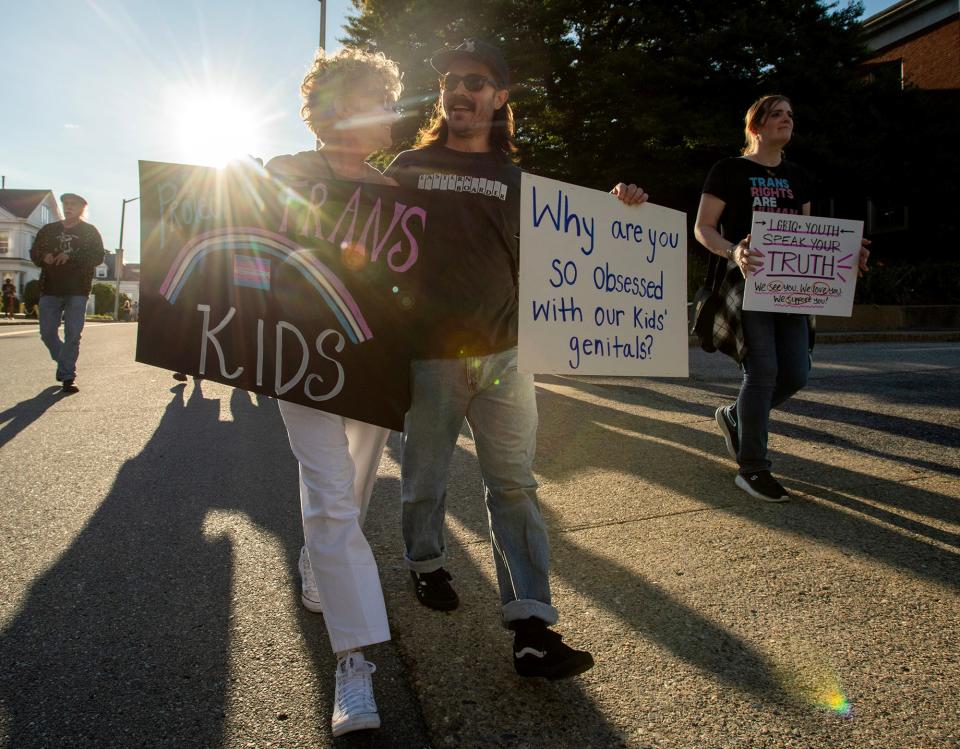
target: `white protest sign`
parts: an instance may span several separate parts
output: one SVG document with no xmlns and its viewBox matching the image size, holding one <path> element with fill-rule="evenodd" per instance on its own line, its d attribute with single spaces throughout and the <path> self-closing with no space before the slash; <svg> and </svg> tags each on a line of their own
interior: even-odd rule
<svg viewBox="0 0 960 749">
<path fill-rule="evenodd" d="M 686 303 L 686 218 L 682 212 L 650 204 L 628 207 L 611 194 L 523 173 L 521 199 L 519 324 L 519 367 L 523 372 L 631 376 L 688 376 L 688 341 Z"/>
<path fill-rule="evenodd" d="M 744 310 L 851 317 L 864 222 L 834 218 L 754 212 L 751 234 L 751 250 L 763 252 L 764 268 L 746 279 L 743 306 Z"/>
</svg>

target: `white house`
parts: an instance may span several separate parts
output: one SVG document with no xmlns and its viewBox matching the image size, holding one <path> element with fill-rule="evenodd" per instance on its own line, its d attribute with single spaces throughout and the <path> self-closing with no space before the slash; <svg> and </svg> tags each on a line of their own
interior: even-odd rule
<svg viewBox="0 0 960 749">
<path fill-rule="evenodd" d="M 40 269 L 31 262 L 29 254 L 35 237 L 42 225 L 62 219 L 56 199 L 51 190 L 0 189 L 0 278 L 12 280 L 17 289 L 18 296 L 22 299 L 24 288 L 29 281 L 40 277 Z"/>
<path fill-rule="evenodd" d="M 122 263 L 120 290 L 121 294 L 126 294 L 134 303 L 139 301 L 140 263 Z M 105 283 L 115 288 L 116 281 L 115 268 L 117 260 L 117 254 L 108 250 L 105 255 L 104 262 L 95 268 L 93 283 Z M 91 301 L 88 305 L 88 311 L 92 312 L 93 299 L 91 295 Z"/>
</svg>

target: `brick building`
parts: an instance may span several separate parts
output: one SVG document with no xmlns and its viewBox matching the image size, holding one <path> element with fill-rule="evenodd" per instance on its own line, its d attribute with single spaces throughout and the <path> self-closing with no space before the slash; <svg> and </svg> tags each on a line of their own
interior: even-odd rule
<svg viewBox="0 0 960 749">
<path fill-rule="evenodd" d="M 911 85 L 924 90 L 960 90 L 960 0 L 902 0 L 862 21 L 865 39 L 871 53 L 866 62 L 866 70 L 870 76 L 895 76 L 905 85 Z"/>
</svg>

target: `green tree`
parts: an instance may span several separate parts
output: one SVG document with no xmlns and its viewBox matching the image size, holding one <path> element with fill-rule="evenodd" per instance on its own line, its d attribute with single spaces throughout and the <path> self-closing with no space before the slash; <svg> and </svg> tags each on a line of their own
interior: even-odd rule
<svg viewBox="0 0 960 749">
<path fill-rule="evenodd" d="M 748 105 L 762 93 L 781 91 L 793 97 L 808 136 L 796 150 L 821 151 L 837 138 L 836 105 L 856 84 L 855 66 L 862 54 L 857 21 L 860 5 L 833 10 L 813 0 L 733 0 L 719 5 L 686 0 L 621 0 L 609 2 L 470 0 L 353 0 L 357 13 L 348 23 L 345 43 L 377 47 L 398 61 L 405 72 L 406 97 L 417 116 L 409 118 L 399 132 L 407 145 L 436 98 L 436 80 L 426 61 L 434 50 L 468 36 L 479 36 L 502 46 L 514 72 L 512 99 L 517 112 L 523 162 L 527 169 L 602 188 L 621 178 L 642 178 L 662 203 L 697 193 L 710 162 L 734 151 L 742 139 L 742 115 Z"/>
<path fill-rule="evenodd" d="M 114 305 L 116 296 L 114 285 L 102 283 L 94 283 L 92 287 L 92 292 L 95 298 L 94 310 L 95 314 L 102 315 L 112 315 L 114 310 Z"/>
<path fill-rule="evenodd" d="M 910 207 L 913 226 L 911 253 L 929 255 L 947 251 L 956 232 L 957 181 L 944 177 L 960 171 L 954 128 L 958 111 L 957 97 L 902 89 L 898 81 L 869 83 L 860 65 L 866 54 L 859 21 L 863 6 L 805 0 L 730 0 L 721 4 L 690 0 L 537 0 L 353 0 L 355 12 L 348 22 L 344 43 L 378 48 L 397 61 L 404 72 L 406 118 L 398 127 L 399 147 L 408 147 L 437 99 L 436 75 L 426 62 L 435 50 L 474 35 L 501 46 L 513 70 L 512 103 L 516 113 L 523 168 L 601 190 L 622 179 L 639 180 L 657 202 L 686 211 L 692 223 L 705 174 L 716 159 L 738 153 L 743 143 L 743 113 L 762 94 L 781 93 L 791 98 L 798 119 L 788 155 L 813 173 L 817 183 L 814 211 L 864 219 L 868 198 L 882 196 Z M 903 235 L 877 237 L 874 246 L 876 256 L 905 252 Z M 930 144 L 939 146 L 936 158 L 930 158 Z"/>
</svg>

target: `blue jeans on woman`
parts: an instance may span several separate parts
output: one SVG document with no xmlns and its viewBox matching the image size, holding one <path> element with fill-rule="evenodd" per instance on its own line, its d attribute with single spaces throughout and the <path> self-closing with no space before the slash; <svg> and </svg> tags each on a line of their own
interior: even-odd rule
<svg viewBox="0 0 960 749">
<path fill-rule="evenodd" d="M 88 297 L 84 295 L 69 295 L 65 296 L 41 295 L 39 305 L 39 323 L 40 335 L 52 358 L 57 364 L 56 379 L 61 382 L 74 380 L 76 376 L 76 363 L 78 358 L 81 335 L 84 325 Z M 62 320 L 64 327 L 64 339 L 60 339 L 58 331 Z"/>
<path fill-rule="evenodd" d="M 743 365 L 744 375 L 737 402 L 726 412 L 736 424 L 739 438 L 738 462 L 741 474 L 745 475 L 770 469 L 772 464 L 767 457 L 768 429 L 770 410 L 781 404 L 805 386 L 810 368 L 808 320 L 806 315 L 753 311 L 742 311 L 742 323 L 747 352 Z"/>
<path fill-rule="evenodd" d="M 471 428 L 483 480 L 492 548 L 498 581 L 504 622 L 536 617 L 551 625 L 557 621 L 557 611 L 552 607 L 549 583 L 549 542 L 536 493 L 537 484 L 532 472 L 538 419 L 533 375 L 518 373 L 516 347 L 487 356 L 421 360 L 412 362 L 412 404 L 406 415 L 402 442 L 401 501 L 406 564 L 413 572 L 428 573 L 445 566 L 444 526 L 446 490 L 450 462 L 465 418 Z"/>
</svg>

